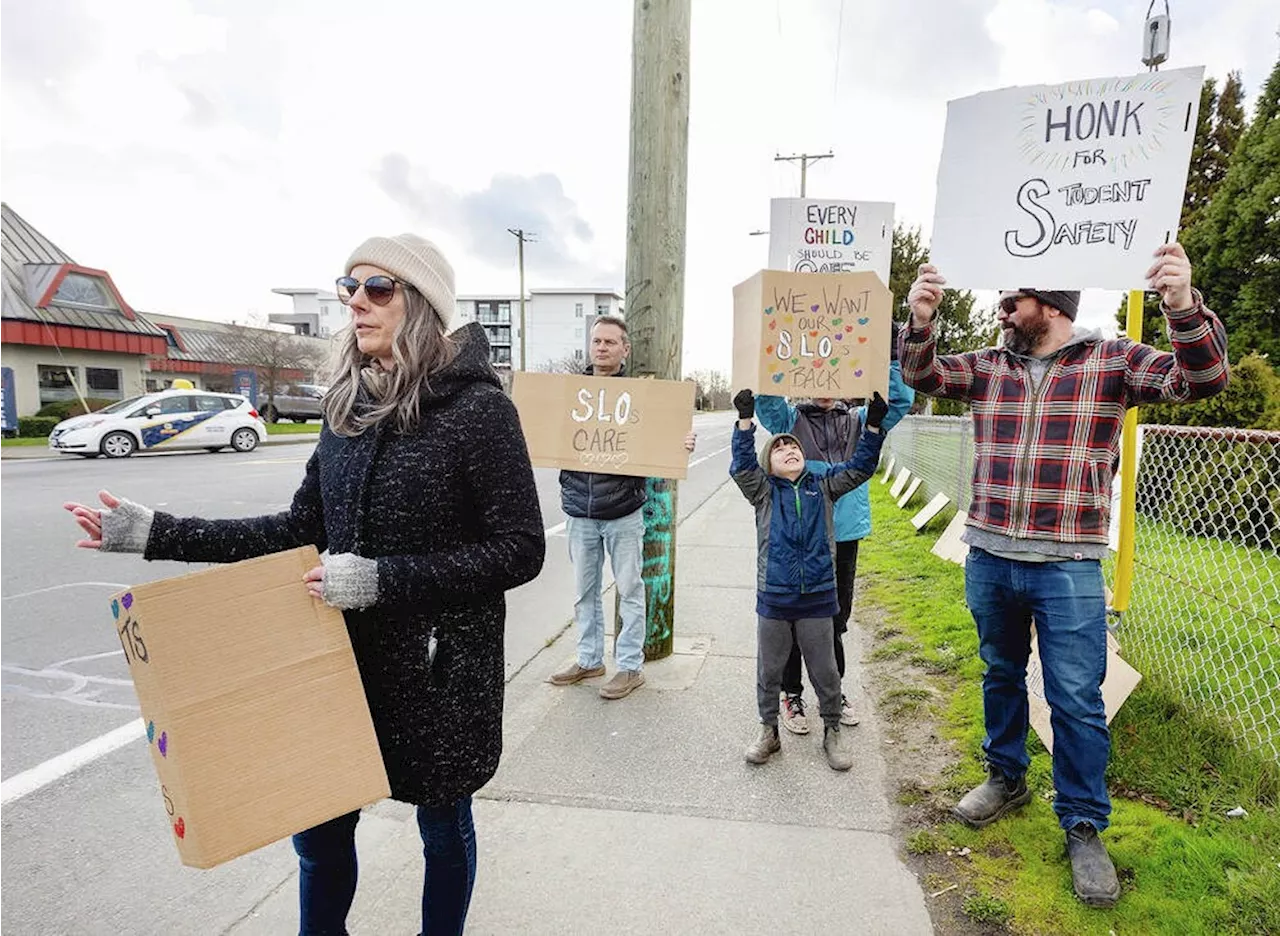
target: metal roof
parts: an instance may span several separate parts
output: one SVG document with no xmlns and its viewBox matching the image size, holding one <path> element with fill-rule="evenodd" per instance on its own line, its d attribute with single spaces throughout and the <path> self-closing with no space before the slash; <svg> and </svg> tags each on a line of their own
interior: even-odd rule
<svg viewBox="0 0 1280 936">
<path fill-rule="evenodd" d="M 330 344 L 327 339 L 298 335 L 244 325 L 189 319 L 152 312 L 138 314 L 158 326 L 172 326 L 182 347 L 176 348 L 170 345 L 167 350 L 168 359 L 213 363 L 241 364 L 254 357 L 250 346 L 264 335 L 280 336 L 289 344 L 293 357 L 311 357 L 319 360 L 328 355 Z"/>
<path fill-rule="evenodd" d="M 72 259 L 5 204 L 0 204 L 0 241 L 2 245 L 3 279 L 2 318 L 161 337 L 164 333 L 142 318 L 131 320 L 121 311 L 96 310 L 89 308 L 51 303 L 43 307 L 34 307 L 30 291 L 32 287 L 51 284 L 58 271 L 65 265 L 76 265 Z"/>
</svg>

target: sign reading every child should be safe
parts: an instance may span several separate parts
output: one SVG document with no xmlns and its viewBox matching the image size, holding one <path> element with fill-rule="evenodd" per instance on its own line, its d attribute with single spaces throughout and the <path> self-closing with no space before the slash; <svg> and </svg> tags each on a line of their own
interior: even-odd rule
<svg viewBox="0 0 1280 936">
<path fill-rule="evenodd" d="M 930 258 L 954 288 L 1142 289 L 1157 246 L 1176 239 L 1189 161 L 1196 128 L 1203 69 L 1198 67 L 1119 77 L 998 90 L 949 102 L 935 208 Z"/>
<path fill-rule="evenodd" d="M 691 428 L 696 386 L 692 381 L 681 381 L 518 372 L 513 377 L 513 400 L 518 410 L 531 460 L 534 465 L 599 473 L 682 479 L 687 475 L 689 455 L 683 443 Z"/>
<path fill-rule="evenodd" d="M 763 270 L 734 288 L 734 336 L 733 387 L 782 396 L 847 399 L 871 396 L 874 390 L 887 397 L 891 331 L 892 296 L 875 272 L 827 274 Z"/>
</svg>

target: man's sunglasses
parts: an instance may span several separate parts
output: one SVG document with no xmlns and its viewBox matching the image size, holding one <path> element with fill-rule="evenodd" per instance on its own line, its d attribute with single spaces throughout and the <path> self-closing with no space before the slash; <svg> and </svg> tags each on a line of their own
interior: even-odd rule
<svg viewBox="0 0 1280 936">
<path fill-rule="evenodd" d="M 1012 315 L 1016 310 L 1017 302 L 1022 298 L 1030 296 L 1026 293 L 1019 293 L 1002 297 L 999 302 L 1000 309 L 1007 315 Z"/>
<path fill-rule="evenodd" d="M 390 302 L 394 294 L 397 281 L 387 275 L 376 275 L 370 277 L 362 283 L 358 280 L 351 276 L 344 276 L 336 279 L 336 287 L 339 300 L 344 304 L 349 304 L 356 293 L 362 286 L 368 299 L 376 305 L 382 306 Z"/>
</svg>

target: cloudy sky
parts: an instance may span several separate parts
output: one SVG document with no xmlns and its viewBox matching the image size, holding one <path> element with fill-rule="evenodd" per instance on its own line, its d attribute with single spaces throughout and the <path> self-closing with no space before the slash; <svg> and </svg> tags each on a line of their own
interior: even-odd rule
<svg viewBox="0 0 1280 936">
<path fill-rule="evenodd" d="M 456 265 L 459 293 L 516 292 L 515 242 L 505 229 L 522 226 L 539 236 L 526 252 L 528 286 L 623 286 L 632 4 L 626 0 L 489 0 L 485 2 L 288 0 L 3 0 L 1 29 L 3 93 L 2 198 L 83 264 L 109 269 L 126 298 L 139 309 L 226 320 L 287 308 L 272 287 L 330 285 L 352 247 L 369 234 L 413 230 L 438 239 Z M 768 198 L 798 194 L 798 169 L 772 160 L 776 153 L 836 151 L 809 171 L 809 195 L 895 202 L 898 219 L 929 229 L 947 100 L 996 87 L 1138 72 L 1144 3 L 1130 0 L 693 0 L 684 368 L 730 367 L 731 287 L 765 265 L 768 239 L 747 233 L 768 226 Z M 1276 61 L 1280 12 L 1261 0 L 1173 0 L 1173 66 L 1205 65 L 1210 76 L 1240 69 L 1250 101 Z M 1102 323 L 1115 308 L 1116 295 L 1087 296 L 1082 322 Z"/>
</svg>

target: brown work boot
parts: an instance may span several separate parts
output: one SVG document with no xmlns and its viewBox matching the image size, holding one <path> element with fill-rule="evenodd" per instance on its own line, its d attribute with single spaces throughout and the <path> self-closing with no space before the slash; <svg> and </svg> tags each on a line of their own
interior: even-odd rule
<svg viewBox="0 0 1280 936">
<path fill-rule="evenodd" d="M 758 738 L 747 748 L 744 757 L 747 762 L 753 764 L 763 764 L 767 762 L 772 754 L 777 753 L 781 748 L 778 726 L 761 724 Z"/>
<path fill-rule="evenodd" d="M 839 724 L 826 724 L 824 728 L 824 738 L 822 747 L 826 755 L 829 766 L 834 770 L 843 772 L 851 769 L 854 763 L 853 755 L 841 741 L 841 733 Z"/>
<path fill-rule="evenodd" d="M 604 664 L 591 668 L 584 668 L 576 662 L 570 666 L 552 675 L 548 681 L 554 685 L 561 686 L 568 686 L 589 678 L 602 676 L 607 672 Z"/>
<path fill-rule="evenodd" d="M 623 698 L 644 684 L 645 680 L 641 671 L 618 670 L 614 676 L 599 689 L 599 695 L 605 699 L 614 700 Z"/>
<path fill-rule="evenodd" d="M 973 828 L 982 828 L 997 820 L 1008 812 L 1029 802 L 1031 795 L 1023 776 L 1016 779 L 1006 778 L 995 766 L 989 766 L 989 779 L 966 794 L 952 810 L 953 816 Z"/>
</svg>

